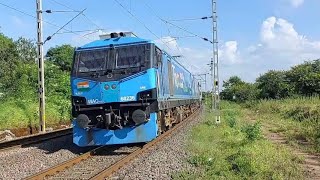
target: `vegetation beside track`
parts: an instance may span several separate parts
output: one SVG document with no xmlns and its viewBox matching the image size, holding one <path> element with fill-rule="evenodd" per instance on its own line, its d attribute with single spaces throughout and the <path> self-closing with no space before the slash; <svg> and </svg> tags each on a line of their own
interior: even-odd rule
<svg viewBox="0 0 320 180">
<path fill-rule="evenodd" d="M 268 130 L 285 136 L 287 141 L 292 145 L 300 148 L 309 152 L 318 153 L 320 152 L 320 96 L 315 96 L 313 97 L 305 97 L 291 98 L 279 100 L 264 100 L 252 102 L 248 102 L 244 105 L 248 110 L 252 114 L 266 126 Z"/>
<path fill-rule="evenodd" d="M 188 148 L 191 152 L 193 156 L 187 161 L 194 165 L 198 171 L 194 173 L 187 172 L 183 172 L 173 175 L 174 179 L 303 179 L 303 172 L 299 164 L 301 159 L 292 154 L 289 150 L 282 146 L 274 144 L 262 137 L 261 122 L 254 122 L 245 116 L 246 109 L 234 103 L 222 102 L 221 124 L 215 124 L 215 120 L 213 114 L 206 111 L 203 122 L 197 126 L 193 128 Z"/>
<path fill-rule="evenodd" d="M 15 41 L 8 37 L 0 33 L 0 118 L 0 130 L 9 129 L 33 127 L 38 126 L 38 100 L 37 87 L 38 76 L 36 58 L 36 45 L 34 41 L 23 38 L 20 38 Z M 73 47 L 69 45 L 63 45 L 54 48 L 50 48 L 46 55 L 45 68 L 46 100 L 46 121 L 47 127 L 51 125 L 64 124 L 70 122 L 70 117 L 71 107 L 70 96 L 71 92 L 70 87 L 70 72 L 73 53 Z"/>
</svg>

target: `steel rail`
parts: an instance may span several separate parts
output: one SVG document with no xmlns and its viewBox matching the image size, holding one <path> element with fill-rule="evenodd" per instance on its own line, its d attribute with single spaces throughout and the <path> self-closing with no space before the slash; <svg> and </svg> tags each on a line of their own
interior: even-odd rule
<svg viewBox="0 0 320 180">
<path fill-rule="evenodd" d="M 21 137 L 13 140 L 1 142 L 0 145 L 0 151 L 4 151 L 15 148 L 20 147 L 21 147 L 33 144 L 38 143 L 52 139 L 72 134 L 72 128 L 64 128 L 66 129 L 55 130 L 50 132 L 44 133 L 40 133 L 32 135 Z"/>
<path fill-rule="evenodd" d="M 52 167 L 44 170 L 34 175 L 24 178 L 27 180 L 40 180 L 44 179 L 48 176 L 52 176 L 59 172 L 60 172 L 66 169 L 67 168 L 71 167 L 78 163 L 79 163 L 84 160 L 88 159 L 95 155 L 98 151 L 102 149 L 105 146 L 101 146 L 92 150 L 72 159 L 66 161 L 62 163 Z"/>
<path fill-rule="evenodd" d="M 181 122 L 176 125 L 171 129 L 167 131 L 154 140 L 150 142 L 145 145 L 140 149 L 136 150 L 127 156 L 118 161 L 93 177 L 92 179 L 102 179 L 109 176 L 131 161 L 132 160 L 139 155 L 148 151 L 152 147 L 161 142 L 172 134 L 177 130 L 187 123 L 189 119 L 193 118 L 200 113 L 201 109 L 202 108 L 200 108 L 191 115 Z M 106 146 L 101 146 L 79 156 L 72 159 L 66 161 L 53 167 L 46 169 L 34 175 L 24 178 L 27 180 L 40 180 L 44 179 L 49 176 L 52 176 L 66 169 L 67 168 L 71 167 L 78 163 L 79 163 L 84 160 L 88 159 L 92 157 L 105 147 Z"/>
<path fill-rule="evenodd" d="M 114 164 L 110 166 L 92 178 L 90 179 L 93 180 L 99 180 L 104 179 L 110 176 L 114 173 L 118 171 L 119 169 L 123 167 L 131 161 L 135 159 L 138 155 L 148 152 L 150 149 L 164 140 L 169 137 L 179 129 L 181 128 L 189 122 L 188 120 L 193 118 L 200 114 L 201 110 L 201 108 L 188 117 L 183 121 L 174 126 L 173 128 L 167 131 L 154 140 L 148 143 L 140 149 L 137 150 L 125 157 L 120 160 Z"/>
</svg>

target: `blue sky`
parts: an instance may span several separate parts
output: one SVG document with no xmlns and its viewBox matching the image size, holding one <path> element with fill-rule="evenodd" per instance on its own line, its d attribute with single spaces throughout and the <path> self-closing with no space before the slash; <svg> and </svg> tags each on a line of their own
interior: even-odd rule
<svg viewBox="0 0 320 180">
<path fill-rule="evenodd" d="M 219 41 L 221 77 L 222 81 L 235 74 L 248 81 L 254 81 L 256 77 L 270 69 L 286 69 L 305 60 L 320 58 L 320 12 L 318 8 L 320 4 L 320 0 L 218 0 Z M 121 31 L 132 31 L 142 38 L 151 39 L 161 43 L 168 42 L 164 48 L 170 47 L 169 51 L 173 54 L 183 54 L 185 58 L 180 61 L 195 73 L 202 73 L 208 70 L 207 64 L 211 57 L 211 44 L 198 38 L 185 38 L 173 39 L 179 37 L 191 35 L 159 20 L 157 16 L 167 20 L 202 17 L 211 15 L 211 0 L 205 0 L 192 1 L 188 0 L 117 0 L 138 18 L 142 23 L 133 18 L 114 0 L 101 1 L 95 0 L 43 0 L 43 9 L 60 10 L 69 10 L 55 2 L 59 2 L 79 11 L 86 8 L 85 14 L 91 21 L 87 20 L 85 16 L 80 16 L 65 28 L 72 30 L 92 30 L 102 27 L 104 32 Z M 36 38 L 36 24 L 35 19 L 0 5 L 0 32 L 15 39 L 21 36 L 32 39 Z M 67 43 L 78 46 L 98 38 L 99 32 L 82 37 L 87 33 L 69 34 L 59 34 L 45 44 L 45 50 L 50 47 Z M 210 20 L 198 20 L 194 21 L 172 22 L 204 37 L 212 38 Z M 0 2 L 35 15 L 35 0 L 0 0 Z M 44 14 L 44 19 L 60 26 L 72 18 L 77 13 L 55 13 L 51 14 Z M 57 28 L 48 24 L 44 23 L 44 38 L 55 32 Z M 144 25 L 148 27 L 156 36 L 149 32 Z"/>
</svg>

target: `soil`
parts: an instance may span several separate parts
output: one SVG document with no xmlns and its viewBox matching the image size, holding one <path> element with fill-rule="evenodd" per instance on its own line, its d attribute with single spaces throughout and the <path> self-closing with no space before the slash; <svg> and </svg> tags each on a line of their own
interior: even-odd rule
<svg viewBox="0 0 320 180">
<path fill-rule="evenodd" d="M 278 133 L 271 132 L 267 130 L 267 132 L 265 129 L 265 136 L 270 140 L 275 143 L 282 144 L 288 147 L 292 150 L 292 153 L 301 157 L 303 157 L 304 160 L 302 164 L 305 172 L 306 172 L 307 176 L 306 179 L 315 180 L 319 180 L 320 178 L 320 156 L 317 154 L 313 154 L 305 152 L 304 152 L 301 150 L 293 147 L 289 145 L 287 141 L 284 136 Z M 303 144 L 306 142 L 302 142 L 298 144 Z"/>
<path fill-rule="evenodd" d="M 20 128 L 8 129 L 16 136 L 14 137 L 19 137 L 26 136 L 39 133 L 39 127 L 27 127 L 25 128 Z M 67 128 L 65 127 L 70 127 L 70 123 L 62 123 L 58 124 L 49 126 L 50 127 L 45 129 L 48 129 L 55 130 L 60 129 Z"/>
<path fill-rule="evenodd" d="M 274 143 L 279 144 L 281 144 L 289 148 L 293 154 L 294 154 L 304 158 L 303 159 L 302 165 L 306 174 L 306 179 L 315 180 L 319 180 L 320 178 L 320 154 L 314 154 L 308 153 L 303 151 L 297 147 L 290 146 L 287 141 L 285 136 L 279 133 L 272 132 L 270 131 L 271 127 L 269 124 L 263 124 L 263 133 L 265 137 Z M 249 120 L 250 121 L 255 122 L 255 115 L 251 113 L 252 114 L 248 114 Z M 308 145 L 306 141 L 302 139 L 298 141 L 300 145 Z"/>
</svg>

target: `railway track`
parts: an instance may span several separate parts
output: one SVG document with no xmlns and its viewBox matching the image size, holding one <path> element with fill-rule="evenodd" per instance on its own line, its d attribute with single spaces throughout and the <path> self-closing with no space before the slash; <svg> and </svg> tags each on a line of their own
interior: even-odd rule
<svg viewBox="0 0 320 180">
<path fill-rule="evenodd" d="M 1 142 L 0 145 L 0 151 L 4 151 L 15 148 L 20 147 L 28 146 L 29 145 L 38 143 L 49 140 L 57 138 L 64 136 L 71 135 L 72 133 L 72 128 L 64 128 L 66 129 L 62 129 L 49 132 L 45 133 L 41 133 L 33 135 L 23 137 L 8 141 Z"/>
<path fill-rule="evenodd" d="M 95 158 L 95 156 L 102 152 L 106 150 L 104 146 L 94 149 L 75 158 L 69 160 L 50 168 L 40 172 L 32 176 L 27 177 L 26 179 L 66 179 L 79 178 L 84 179 L 89 172 L 88 179 L 102 179 L 106 178 L 110 176 L 124 166 L 129 163 L 138 156 L 149 151 L 150 149 L 169 137 L 179 129 L 187 125 L 189 121 L 198 116 L 201 112 L 201 108 L 197 110 L 183 121 L 164 133 L 154 140 L 146 144 L 141 147 L 137 146 L 134 146 L 128 149 L 123 150 L 123 146 L 114 150 L 119 152 L 115 153 L 108 153 L 105 155 L 115 156 L 117 157 L 109 160 L 108 157 L 102 157 L 102 159 L 90 160 Z M 74 169 L 70 172 L 68 176 L 58 175 L 82 163 L 85 164 Z M 102 164 L 106 167 L 104 167 L 96 173 L 96 167 L 99 167 L 99 161 L 102 161 Z M 72 174 L 77 173 L 81 177 L 70 177 L 70 173 Z M 91 164 L 95 168 L 89 168 Z M 105 163 L 110 164 L 105 166 Z M 75 172 L 77 171 L 83 171 L 81 172 Z M 86 165 L 86 160 L 88 162 Z"/>
</svg>

